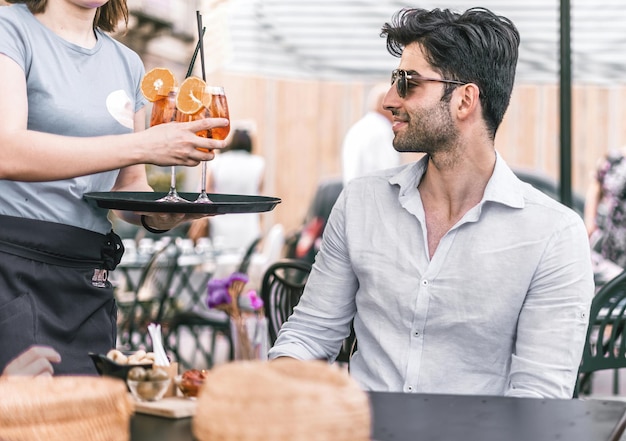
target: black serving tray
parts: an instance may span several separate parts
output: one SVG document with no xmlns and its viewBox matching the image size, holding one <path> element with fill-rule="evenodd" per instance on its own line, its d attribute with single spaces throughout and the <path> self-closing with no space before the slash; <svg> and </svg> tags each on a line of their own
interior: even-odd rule
<svg viewBox="0 0 626 441">
<path fill-rule="evenodd" d="M 254 213 L 271 211 L 281 200 L 280 198 L 261 196 L 225 194 L 207 194 L 212 203 L 162 202 L 156 201 L 165 196 L 167 192 L 93 192 L 84 194 L 85 199 L 101 208 L 141 212 L 178 213 L 193 213 L 215 215 L 234 213 Z M 200 193 L 179 192 L 178 195 L 189 201 L 195 201 Z"/>
</svg>

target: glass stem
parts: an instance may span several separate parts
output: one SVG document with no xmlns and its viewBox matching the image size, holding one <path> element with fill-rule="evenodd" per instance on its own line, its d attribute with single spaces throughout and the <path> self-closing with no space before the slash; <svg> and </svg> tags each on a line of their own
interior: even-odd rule
<svg viewBox="0 0 626 441">
<path fill-rule="evenodd" d="M 212 202 L 209 198 L 206 192 L 206 183 L 207 161 L 202 161 L 202 174 L 201 181 L 202 179 L 201 186 L 201 192 L 195 202 L 198 203 L 210 203 Z"/>
<path fill-rule="evenodd" d="M 206 181 L 207 165 L 207 161 L 202 161 L 202 165 L 201 163 L 202 168 L 201 179 L 202 179 L 201 186 L 201 192 L 202 194 L 206 194 Z"/>
<path fill-rule="evenodd" d="M 176 186 L 176 168 L 175 166 L 171 166 L 171 173 L 170 192 L 171 194 L 175 194 L 177 193 Z"/>
</svg>

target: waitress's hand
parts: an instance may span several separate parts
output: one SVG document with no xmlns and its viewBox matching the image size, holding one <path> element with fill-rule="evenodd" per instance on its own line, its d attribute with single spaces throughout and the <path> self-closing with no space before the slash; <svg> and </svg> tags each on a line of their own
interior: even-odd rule
<svg viewBox="0 0 626 441">
<path fill-rule="evenodd" d="M 194 167 L 202 162 L 214 159 L 215 151 L 225 148 L 227 144 L 225 140 L 220 140 L 198 135 L 210 129 L 228 126 L 230 120 L 223 118 L 204 118 L 189 122 L 174 122 L 156 125 L 142 132 L 142 136 L 146 137 L 145 145 L 149 146 L 149 157 L 144 162 L 162 166 L 180 165 Z"/>
<path fill-rule="evenodd" d="M 166 213 L 144 212 L 137 212 L 136 214 L 141 215 L 142 219 L 142 225 L 148 229 L 148 231 L 157 232 L 165 232 L 175 227 L 180 224 L 202 218 L 207 216 L 207 214 L 199 213 Z"/>
<path fill-rule="evenodd" d="M 58 363 L 62 360 L 60 354 L 50 347 L 46 346 L 32 346 L 12 360 L 5 368 L 2 374 L 7 375 L 40 376 L 52 376 L 54 372 L 53 363 Z"/>
</svg>

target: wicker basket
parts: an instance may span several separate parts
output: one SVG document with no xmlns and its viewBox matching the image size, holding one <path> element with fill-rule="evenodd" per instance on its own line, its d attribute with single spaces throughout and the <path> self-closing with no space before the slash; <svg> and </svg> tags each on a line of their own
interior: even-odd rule
<svg viewBox="0 0 626 441">
<path fill-rule="evenodd" d="M 11 377 L 0 379 L 0 439 L 4 441 L 65 441 L 70 440 L 93 441 L 128 441 L 130 437 L 130 417 L 133 411 L 133 406 L 123 381 L 106 377 L 68 376 L 66 377 L 39 377 L 35 378 Z"/>
<path fill-rule="evenodd" d="M 371 425 L 370 408 L 367 395 L 345 371 L 324 362 L 312 361 L 307 362 L 290 359 L 281 359 L 272 362 L 256 361 L 242 361 L 221 365 L 210 371 L 199 394 L 197 410 L 192 422 L 193 435 L 200 441 L 234 440 L 243 441 L 279 441 L 288 440 L 311 441 L 366 441 L 370 439 Z"/>
</svg>

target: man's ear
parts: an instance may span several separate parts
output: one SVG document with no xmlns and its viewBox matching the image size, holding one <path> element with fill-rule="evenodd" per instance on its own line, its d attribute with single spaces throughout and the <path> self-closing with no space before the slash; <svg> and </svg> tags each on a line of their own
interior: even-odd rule
<svg viewBox="0 0 626 441">
<path fill-rule="evenodd" d="M 480 89 L 473 83 L 469 83 L 457 88 L 457 116 L 461 119 L 465 119 L 474 114 L 480 107 Z"/>
</svg>

